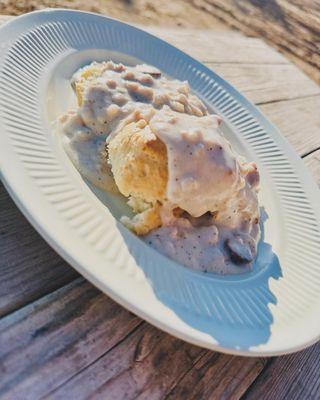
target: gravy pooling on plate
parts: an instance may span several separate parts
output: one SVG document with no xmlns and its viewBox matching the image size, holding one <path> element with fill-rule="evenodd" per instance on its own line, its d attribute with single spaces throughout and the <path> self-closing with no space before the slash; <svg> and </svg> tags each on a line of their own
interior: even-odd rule
<svg viewBox="0 0 320 400">
<path fill-rule="evenodd" d="M 242 273 L 251 269 L 255 257 L 259 235 L 259 211 L 257 195 L 259 176 L 255 163 L 249 163 L 235 152 L 220 130 L 221 117 L 210 114 L 198 97 L 191 93 L 188 83 L 169 79 L 154 67 L 145 65 L 130 67 L 110 62 L 94 63 L 80 70 L 74 75 L 72 82 L 78 101 L 79 108 L 60 117 L 64 147 L 77 169 L 93 183 L 104 190 L 119 191 L 128 198 L 128 203 L 136 214 L 133 218 L 122 217 L 123 223 L 143 238 L 149 244 L 164 254 L 186 266 L 206 272 L 226 274 Z"/>
</svg>

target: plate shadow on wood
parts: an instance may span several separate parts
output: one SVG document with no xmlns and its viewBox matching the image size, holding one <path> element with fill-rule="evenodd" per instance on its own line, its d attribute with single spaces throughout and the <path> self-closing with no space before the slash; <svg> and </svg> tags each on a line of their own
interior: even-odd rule
<svg viewBox="0 0 320 400">
<path fill-rule="evenodd" d="M 278 280 L 283 276 L 278 256 L 274 252 L 271 245 L 264 240 L 264 223 L 268 217 L 267 213 L 262 206 L 261 211 L 261 237 L 258 248 L 258 255 L 252 273 L 229 276 L 221 276 L 214 274 L 206 274 L 189 269 L 173 262 L 166 257 L 159 254 L 156 250 L 152 250 L 155 264 L 161 257 L 163 264 L 163 274 L 158 274 L 159 268 L 153 268 L 153 262 L 145 263 L 141 257 L 140 246 L 132 246 L 132 234 L 118 221 L 117 227 L 137 265 L 141 268 L 152 288 L 156 297 L 167 307 L 171 309 L 180 319 L 193 328 L 211 336 L 218 346 L 232 347 L 238 350 L 246 350 L 267 343 L 271 333 L 271 326 L 273 322 L 273 315 L 268 305 L 272 304 L 277 305 L 277 299 L 270 289 L 269 280 Z M 195 274 L 203 278 L 199 288 L 198 279 L 193 281 L 192 278 Z M 166 285 L 176 285 L 176 290 L 167 290 Z M 257 280 L 257 287 L 252 290 L 252 280 Z M 175 293 L 175 299 L 168 294 Z M 184 274 L 186 268 L 190 274 Z"/>
</svg>

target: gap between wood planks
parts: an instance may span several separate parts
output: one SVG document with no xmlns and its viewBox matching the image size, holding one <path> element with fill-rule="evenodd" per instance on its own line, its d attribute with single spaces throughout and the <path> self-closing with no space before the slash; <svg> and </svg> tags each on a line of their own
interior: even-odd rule
<svg viewBox="0 0 320 400">
<path fill-rule="evenodd" d="M 320 151 L 320 145 L 317 149 L 316 147 L 315 149 L 308 152 L 302 155 L 301 158 L 303 158 L 303 159 L 308 156 L 310 156 L 314 153 L 316 153 L 319 149 Z"/>
<path fill-rule="evenodd" d="M 119 346 L 131 335 L 135 333 L 142 325 L 146 323 L 144 320 L 141 320 L 133 329 L 129 330 L 127 334 L 120 340 L 102 354 L 100 356 L 84 367 L 71 376 L 65 381 L 60 384 L 45 395 L 45 397 L 50 397 L 54 392 L 58 390 L 69 382 L 77 375 L 81 373 L 104 357 L 106 354 L 110 352 L 115 348 Z"/>
<path fill-rule="evenodd" d="M 320 344 L 318 343 L 300 352 L 274 358 L 271 360 L 256 378 L 254 382 L 250 385 L 241 400 L 252 400 L 261 399 L 265 400 L 282 399 L 298 400 L 305 399 L 318 399 L 320 387 Z"/>
<path fill-rule="evenodd" d="M 145 321 L 141 321 L 141 323 L 130 332 L 128 334 L 123 340 L 119 341 L 113 348 L 109 349 L 98 359 L 94 361 L 89 365 L 85 367 L 80 371 L 78 371 L 75 375 L 46 395 L 45 398 L 50 398 L 50 396 L 57 392 L 76 377 L 84 371 L 92 366 L 100 360 L 117 347 L 121 346 L 121 344 L 131 336 L 135 334 L 135 332 L 139 330 L 143 330 L 144 326 L 148 325 Z M 194 361 L 187 370 L 182 372 L 181 376 L 177 379 L 175 379 L 174 384 L 170 388 L 167 394 L 169 395 L 174 388 L 185 376 L 191 370 L 192 370 L 198 361 L 203 358 L 208 351 L 204 349 L 199 349 L 199 356 L 196 357 Z M 135 350 L 134 358 L 135 362 L 139 362 L 139 345 L 141 341 L 140 339 Z"/>
<path fill-rule="evenodd" d="M 295 97 L 287 98 L 280 98 L 276 100 L 263 101 L 261 102 L 254 103 L 255 106 L 262 106 L 267 105 L 280 103 L 286 101 L 297 100 L 310 99 L 318 97 L 320 98 L 319 93 L 314 93 L 316 94 L 304 95 Z"/>
</svg>

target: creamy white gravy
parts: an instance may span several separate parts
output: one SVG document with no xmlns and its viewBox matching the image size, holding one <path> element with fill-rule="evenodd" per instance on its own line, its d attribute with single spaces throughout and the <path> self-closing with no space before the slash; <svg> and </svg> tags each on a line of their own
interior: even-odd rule
<svg viewBox="0 0 320 400">
<path fill-rule="evenodd" d="M 69 113 L 60 118 L 63 128 L 63 142 L 67 152 L 77 169 L 96 186 L 108 191 L 117 191 L 110 167 L 107 162 L 106 143 L 123 123 L 136 111 L 146 112 L 149 125 L 153 133 L 165 143 L 167 149 L 169 174 L 167 190 L 168 205 L 162 211 L 163 226 L 149 233 L 143 238 L 150 245 L 171 258 L 189 267 L 206 272 L 215 272 L 221 274 L 243 273 L 251 269 L 256 253 L 256 245 L 259 238 L 259 215 L 257 198 L 255 188 L 260 180 L 254 163 L 248 163 L 235 153 L 219 130 L 220 118 L 214 115 L 208 115 L 208 111 L 201 101 L 191 93 L 187 83 L 168 79 L 153 67 L 142 65 L 135 67 L 128 67 L 110 62 L 100 64 L 91 64 L 97 69 L 97 73 L 84 79 L 81 77 L 86 67 L 74 75 L 74 82 L 82 83 L 81 105 L 77 111 Z M 173 216 L 173 210 L 186 210 L 180 217 Z"/>
<path fill-rule="evenodd" d="M 208 221 L 211 225 L 197 226 L 193 226 L 188 218 L 178 218 L 170 225 L 161 227 L 146 235 L 145 240 L 148 244 L 167 256 L 193 269 L 205 272 L 212 272 L 224 275 L 233 274 L 239 274 L 250 271 L 257 251 L 255 239 L 258 239 L 258 229 L 255 238 L 243 231 L 231 230 Z"/>
<path fill-rule="evenodd" d="M 105 134 L 96 135 L 91 129 L 86 126 L 80 116 L 74 112 L 70 112 L 60 118 L 60 122 L 63 126 L 62 142 L 66 152 L 79 172 L 93 184 L 103 190 L 115 193 L 119 192 L 113 178 L 111 167 L 107 162 L 107 158 L 106 154 L 105 145 L 107 135 Z"/>
<path fill-rule="evenodd" d="M 207 109 L 200 99 L 191 93 L 188 83 L 175 80 L 170 80 L 164 76 L 155 68 L 145 65 L 140 65 L 136 67 L 130 67 L 110 62 L 98 64 L 94 63 L 89 67 L 97 70 L 96 75 L 89 76 L 85 79 L 80 77 L 85 73 L 86 69 L 81 70 L 74 75 L 73 80 L 74 84 L 83 88 L 82 105 L 78 108 L 78 113 L 87 127 L 91 128 L 93 132 L 98 134 L 114 132 L 119 122 L 126 116 L 136 110 L 151 107 L 155 109 L 160 109 L 165 105 L 175 111 L 200 116 L 207 114 Z"/>
<path fill-rule="evenodd" d="M 227 140 L 223 137 L 218 127 L 221 120 L 217 115 L 210 115 L 199 117 L 174 113 L 170 109 L 164 108 L 152 117 L 149 123 L 152 131 L 167 147 L 169 179 L 167 189 L 167 196 L 169 201 L 186 211 L 194 217 L 198 217 L 209 211 L 215 212 L 221 207 L 221 203 L 225 202 L 245 184 L 239 172 L 239 163 Z"/>
</svg>

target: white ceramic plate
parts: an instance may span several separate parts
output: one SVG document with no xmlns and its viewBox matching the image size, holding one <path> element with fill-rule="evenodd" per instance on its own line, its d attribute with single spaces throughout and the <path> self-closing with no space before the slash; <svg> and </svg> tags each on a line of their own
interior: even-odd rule
<svg viewBox="0 0 320 400">
<path fill-rule="evenodd" d="M 119 303 L 158 327 L 189 342 L 212 349 L 230 353 L 250 355 L 272 355 L 296 351 L 316 341 L 320 331 L 320 237 L 319 192 L 302 162 L 286 141 L 252 104 L 221 78 L 198 62 L 165 42 L 134 27 L 94 14 L 62 10 L 53 10 L 31 13 L 9 22 L 1 30 L 0 79 L 0 118 L 1 140 L 0 149 L 2 178 L 11 195 L 29 220 L 58 253 L 88 279 Z M 258 163 L 262 175 L 260 198 L 264 216 L 263 235 L 253 272 L 243 275 L 224 277 L 199 273 L 188 269 L 166 258 L 150 248 L 117 221 L 125 207 L 123 200 L 92 188 L 77 172 L 64 152 L 51 123 L 75 101 L 68 81 L 74 71 L 93 60 L 111 59 L 134 65 L 138 60 L 154 65 L 172 77 L 188 80 L 193 90 L 213 109 L 222 115 L 226 122 L 223 126 L 224 132 L 239 152 Z"/>
</svg>

